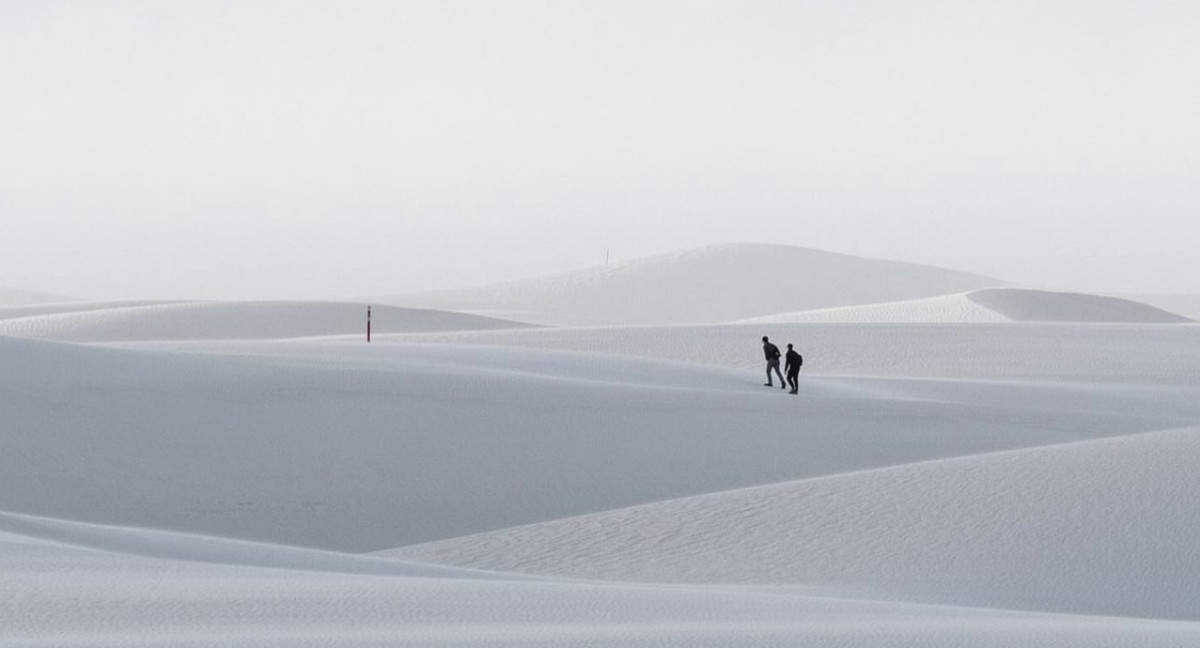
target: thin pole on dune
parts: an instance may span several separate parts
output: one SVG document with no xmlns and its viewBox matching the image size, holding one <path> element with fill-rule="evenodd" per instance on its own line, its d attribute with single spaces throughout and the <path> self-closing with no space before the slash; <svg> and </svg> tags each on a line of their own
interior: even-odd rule
<svg viewBox="0 0 1200 648">
<path fill-rule="evenodd" d="M 367 335 L 367 343 L 371 343 L 371 307 L 372 306 L 368 305 L 367 310 L 367 327 L 366 331 Z"/>
</svg>

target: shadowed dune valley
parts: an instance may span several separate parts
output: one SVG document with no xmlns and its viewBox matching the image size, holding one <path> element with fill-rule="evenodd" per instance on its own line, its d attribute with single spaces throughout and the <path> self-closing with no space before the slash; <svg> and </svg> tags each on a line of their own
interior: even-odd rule
<svg viewBox="0 0 1200 648">
<path fill-rule="evenodd" d="M 427 309 L 443 298 L 427 293 L 372 306 L 372 339 L 366 341 L 366 302 L 53 302 L 0 308 L 0 621 L 2 646 L 317 645 L 658 645 L 1185 646 L 1200 642 L 1200 555 L 1194 549 L 1200 420 L 1200 329 L 1190 320 L 1126 298 L 1032 290 L 923 266 L 894 284 L 879 283 L 880 262 L 798 249 L 739 245 L 708 248 L 611 267 L 452 294 L 459 311 Z M 706 283 L 714 276 L 754 274 L 752 259 L 764 251 L 879 301 L 838 307 L 828 286 L 793 286 L 714 304 Z M 804 354 L 795 394 L 763 384 L 762 335 Z M 625 292 L 647 296 L 645 314 L 626 303 L 620 325 L 549 325 L 549 321 L 591 319 Z M 555 298 L 566 284 L 578 284 L 571 300 Z"/>
</svg>

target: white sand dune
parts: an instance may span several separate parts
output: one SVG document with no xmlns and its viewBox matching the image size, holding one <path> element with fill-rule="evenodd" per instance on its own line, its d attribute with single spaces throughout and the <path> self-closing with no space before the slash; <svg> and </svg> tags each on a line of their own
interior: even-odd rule
<svg viewBox="0 0 1200 648">
<path fill-rule="evenodd" d="M 544 277 L 468 289 L 398 295 L 381 299 L 386 303 L 402 306 L 477 312 L 512 313 L 524 321 L 551 324 L 649 324 L 726 322 L 783 312 L 920 298 L 1001 285 L 1001 281 L 956 271 L 905 263 L 861 258 L 803 248 L 760 244 L 736 244 L 710 247 Z"/>
<path fill-rule="evenodd" d="M 1007 288 L 999 288 L 921 299 L 859 306 L 785 313 L 743 320 L 747 323 L 833 323 L 838 322 L 911 323 L 1077 322 L 1082 323 L 1192 323 L 1190 319 L 1136 301 L 1094 295 Z"/>
<path fill-rule="evenodd" d="M 841 599 L 792 591 L 533 581 L 358 557 L 306 553 L 282 547 L 254 546 L 191 536 L 173 536 L 167 543 L 174 554 L 167 559 L 159 549 L 144 554 L 145 537 L 160 546 L 163 534 L 137 530 L 100 528 L 0 514 L 0 646 L 16 648 L 43 646 L 116 648 L 217 645 L 238 648 L 273 648 L 285 646 L 747 646 L 866 646 L 889 645 L 1008 647 L 1045 643 L 1061 646 L 1117 646 L 1184 647 L 1200 641 L 1200 624 L 1123 618 L 1074 616 Z M 87 546 L 99 535 L 106 538 L 103 549 Z M 41 537 L 52 526 L 56 540 Z"/>
<path fill-rule="evenodd" d="M 5 424 L 0 432 L 0 509 L 91 522 L 143 526 L 353 551 L 378 549 L 699 493 L 895 463 L 1174 426 L 1181 417 L 1200 416 L 1188 403 L 1167 411 L 1138 394 L 1122 399 L 1086 389 L 1027 396 L 1048 410 L 1033 415 L 1012 405 L 1021 390 L 989 385 L 938 401 L 904 386 L 877 381 L 829 380 L 805 385 L 805 417 L 797 418 L 797 399 L 758 386 L 758 376 L 741 371 L 571 353 L 429 345 L 375 345 L 310 342 L 178 345 L 191 353 L 90 348 L 28 340 L 0 339 L 0 361 L 11 369 L 0 375 Z"/>
<path fill-rule="evenodd" d="M 321 302 L 116 302 L 43 307 L 39 313 L 23 314 L 23 309 L 12 309 L 0 314 L 0 335 L 78 342 L 104 342 L 150 340 L 227 339 L 274 339 L 349 334 L 366 335 L 366 304 Z M 519 328 L 528 324 L 460 313 L 378 306 L 372 312 L 374 332 L 383 333 Z"/>
<path fill-rule="evenodd" d="M 1004 358 L 1006 373 L 1037 377 L 1035 382 L 812 377 L 798 399 L 761 386 L 758 372 L 593 354 L 460 345 L 299 342 L 158 343 L 152 351 L 83 347 L 30 340 L 0 339 L 0 395 L 5 413 L 0 460 L 0 510 L 100 523 L 167 528 L 198 533 L 353 551 L 375 550 L 707 492 L 937 458 L 1175 427 L 1200 420 L 1200 400 L 1169 373 L 1196 376 L 1195 337 L 1174 334 L 1191 327 L 1160 327 L 1161 336 L 1119 327 L 1092 330 L 1092 345 L 1137 351 L 1112 354 L 1108 384 L 1082 383 L 1065 373 L 1064 365 L 1084 365 L 1094 354 L 1072 328 L 1002 328 L 986 336 L 988 345 L 1024 348 L 1049 342 L 1060 348 L 1059 356 L 1015 355 Z M 959 354 L 945 345 L 924 359 L 924 372 L 956 374 Z M 876 363 L 874 375 L 905 370 L 892 355 L 858 358 Z M 711 329 L 676 329 L 702 347 Z"/>
<path fill-rule="evenodd" d="M 1192 546 L 1200 521 L 1190 510 L 1200 422 L 1200 327 L 1169 324 L 1040 322 L 790 323 L 543 329 L 449 313 L 376 308 L 376 343 L 363 343 L 361 304 L 217 304 L 169 302 L 54 305 L 4 309 L 0 337 L 0 512 L 0 647 L 69 646 L 709 646 L 1192 646 L 1200 642 L 1194 607 L 1200 560 Z M 760 335 L 798 344 L 807 359 L 798 397 L 763 387 Z M 398 547 L 421 563 L 359 553 Z M 1018 318 L 1030 300 L 987 308 Z"/>
<path fill-rule="evenodd" d="M 1048 610 L 1072 613 L 1198 620 L 1200 616 L 1200 549 L 1193 540 L 1200 526 L 1193 495 L 1200 490 L 1200 427 L 1181 430 L 945 460 L 689 498 L 402 549 L 388 554 L 409 559 L 515 572 L 584 578 L 679 583 L 804 584 L 850 595 L 988 607 Z"/>
<path fill-rule="evenodd" d="M 1064 322 L 1183 323 L 1191 320 L 1140 302 L 1096 295 L 1017 289 L 975 291 L 967 296 L 970 300 L 1003 315 L 1012 321 L 1029 322 L 1044 322 L 1055 321 Z"/>
</svg>

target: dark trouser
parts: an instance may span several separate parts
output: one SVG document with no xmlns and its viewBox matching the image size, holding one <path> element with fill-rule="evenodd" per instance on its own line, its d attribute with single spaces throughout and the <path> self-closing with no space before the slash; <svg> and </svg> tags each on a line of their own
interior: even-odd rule
<svg viewBox="0 0 1200 648">
<path fill-rule="evenodd" d="M 796 393 L 798 390 L 798 381 L 799 369 L 789 370 L 787 377 L 787 383 L 793 393 Z"/>
<path fill-rule="evenodd" d="M 780 361 L 777 359 L 767 360 L 767 368 L 766 370 L 768 385 L 772 385 L 772 370 L 774 370 L 776 376 L 778 376 L 782 387 L 784 384 L 784 379 L 780 369 Z"/>
</svg>

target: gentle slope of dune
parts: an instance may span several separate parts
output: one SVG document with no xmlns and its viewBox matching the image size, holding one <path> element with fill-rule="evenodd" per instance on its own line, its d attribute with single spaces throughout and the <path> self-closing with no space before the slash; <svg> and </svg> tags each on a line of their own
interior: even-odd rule
<svg viewBox="0 0 1200 648">
<path fill-rule="evenodd" d="M 315 557 L 283 547 L 250 547 L 208 538 L 177 536 L 170 541 L 174 547 L 220 547 L 220 560 L 142 554 L 137 546 L 162 534 L 124 529 L 79 529 L 77 525 L 41 520 L 81 544 L 66 544 L 27 534 L 29 520 L 0 514 L 0 646 L 112 647 L 219 646 L 230 648 L 278 648 L 284 646 L 392 647 L 405 646 L 548 646 L 645 647 L 741 646 L 745 647 L 918 645 L 937 648 L 1023 646 L 1049 643 L 1070 648 L 1100 645 L 1151 648 L 1180 648 L 1200 642 L 1200 624 L 946 607 L 825 597 L 802 592 L 535 581 L 352 557 Z M 135 546 L 92 548 L 85 543 L 99 532 Z"/>
<path fill-rule="evenodd" d="M 532 574 L 625 581 L 816 586 L 858 596 L 977 606 L 1155 618 L 1200 619 L 1200 550 L 1191 539 L 1200 534 L 1200 517 L 1193 500 L 1200 487 L 1200 427 L 1181 430 L 945 460 L 688 498 L 401 549 L 387 554 L 407 559 Z"/>
<path fill-rule="evenodd" d="M 1115 297 L 1128 299 L 1144 303 L 1193 320 L 1200 320 L 1200 294 L 1177 293 L 1173 294 L 1154 294 L 1143 294 L 1111 295 Z"/>
</svg>

